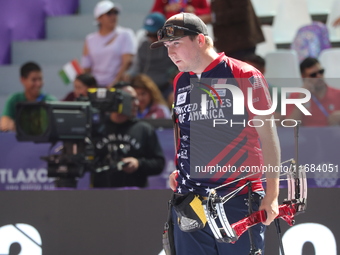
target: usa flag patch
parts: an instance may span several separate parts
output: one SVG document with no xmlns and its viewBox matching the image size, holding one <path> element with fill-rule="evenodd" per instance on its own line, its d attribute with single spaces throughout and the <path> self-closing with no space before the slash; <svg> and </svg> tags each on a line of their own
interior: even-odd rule
<svg viewBox="0 0 340 255">
<path fill-rule="evenodd" d="M 252 86 L 254 90 L 257 89 L 259 89 L 265 87 L 265 85 L 264 78 L 260 76 L 255 76 L 255 75 L 253 76 L 248 79 Z"/>
</svg>

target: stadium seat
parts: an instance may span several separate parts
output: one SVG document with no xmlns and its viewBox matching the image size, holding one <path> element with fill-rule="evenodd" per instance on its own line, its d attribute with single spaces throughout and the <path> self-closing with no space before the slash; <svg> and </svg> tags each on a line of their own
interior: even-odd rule
<svg viewBox="0 0 340 255">
<path fill-rule="evenodd" d="M 93 16 L 94 15 L 70 15 L 66 16 L 48 17 L 46 21 L 46 40 L 85 40 L 86 35 L 97 30 Z"/>
<path fill-rule="evenodd" d="M 148 13 L 146 13 L 139 11 L 131 11 L 126 15 L 123 14 L 119 16 L 119 20 L 118 22 L 121 26 L 130 28 L 135 32 L 136 32 L 143 27 L 144 21 L 145 18 Z"/>
<path fill-rule="evenodd" d="M 280 0 L 251 0 L 253 6 L 256 14 L 259 18 L 264 17 L 272 17 L 276 15 L 278 7 L 279 1 Z"/>
<path fill-rule="evenodd" d="M 7 97 L 9 94 L 22 90 L 23 88 L 20 82 L 20 65 L 2 65 L 4 66 L 0 66 L 0 75 L 1 79 L 0 84 L 0 95 L 5 96 Z"/>
<path fill-rule="evenodd" d="M 153 5 L 154 1 L 155 0 L 131 0 L 127 1 L 122 0 L 118 0 L 113 2 L 121 6 L 122 11 L 120 17 L 125 16 L 123 15 L 131 16 L 131 12 L 137 12 L 141 13 L 145 16 L 149 13 Z M 99 0 L 79 0 L 79 14 L 89 14 L 93 15 L 93 11 L 96 4 Z"/>
<path fill-rule="evenodd" d="M 92 15 L 68 15 L 70 16 L 50 17 L 47 19 L 46 28 L 47 32 L 46 35 L 46 39 L 51 40 L 84 40 L 87 34 L 97 31 L 96 23 Z M 119 18 L 119 25 L 130 28 L 136 33 L 142 28 L 144 18 L 144 14 L 134 14 L 127 17 L 123 16 Z"/>
<path fill-rule="evenodd" d="M 277 44 L 290 44 L 293 40 L 295 35 L 299 28 L 305 25 L 311 24 L 312 22 L 311 16 L 308 12 L 307 4 L 307 0 L 280 0 L 278 10 L 276 15 L 273 21 L 273 30 L 274 42 Z"/>
<path fill-rule="evenodd" d="M 322 51 L 319 57 L 319 60 L 321 64 L 325 70 L 325 79 L 328 84 L 333 87 L 339 88 L 340 90 L 340 48 L 329 48 L 331 49 L 326 49 Z"/>
<path fill-rule="evenodd" d="M 67 40 L 39 40 L 35 41 L 17 41 L 12 43 L 11 56 L 12 54 L 12 64 L 20 65 L 28 61 L 35 61 L 42 65 L 47 64 L 51 64 L 62 65 L 74 59 L 80 59 L 82 53 L 83 45 L 83 40 L 65 41 Z"/>
<path fill-rule="evenodd" d="M 328 16 L 326 24 L 329 31 L 330 39 L 331 42 L 340 42 L 340 26 L 334 27 L 333 24 L 336 19 L 340 17 L 340 0 L 333 0 L 331 11 Z"/>
<path fill-rule="evenodd" d="M 307 0 L 308 11 L 310 15 L 327 15 L 330 13 L 333 0 L 321 0 L 323 1 L 317 0 Z"/>
<path fill-rule="evenodd" d="M 267 53 L 275 51 L 277 48 L 275 43 L 274 43 L 272 26 L 270 25 L 262 25 L 261 27 L 265 38 L 265 42 L 264 42 L 257 44 L 256 49 L 256 54 L 262 56 L 260 57 L 265 57 L 265 56 Z"/>
<path fill-rule="evenodd" d="M 266 71 L 265 76 L 268 82 L 273 85 L 279 87 L 302 87 L 302 80 L 299 69 L 299 63 L 297 54 L 294 50 L 284 49 L 280 49 L 273 52 L 269 53 L 265 56 L 266 64 Z"/>
</svg>

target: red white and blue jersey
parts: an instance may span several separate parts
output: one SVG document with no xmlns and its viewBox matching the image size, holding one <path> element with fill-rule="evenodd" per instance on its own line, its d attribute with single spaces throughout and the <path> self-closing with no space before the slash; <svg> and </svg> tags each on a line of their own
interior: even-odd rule
<svg viewBox="0 0 340 255">
<path fill-rule="evenodd" d="M 255 127 L 261 125 L 252 121 L 255 115 L 248 108 L 250 102 L 257 111 L 270 109 L 271 101 L 267 84 L 263 76 L 258 70 L 246 63 L 227 57 L 222 52 L 204 71 L 200 77 L 191 72 L 182 72 L 177 75 L 174 81 L 174 114 L 180 130 L 177 147 L 176 164 L 178 174 L 176 178 L 177 182 L 176 193 L 185 193 L 192 191 L 203 196 L 207 195 L 211 189 L 238 179 L 243 176 L 251 170 L 259 174 L 236 181 L 229 185 L 217 190 L 219 194 L 223 195 L 245 184 L 249 180 L 256 181 L 252 183 L 252 191 L 258 191 L 263 190 L 262 185 L 258 178 L 262 175 L 260 167 L 255 171 L 253 166 L 259 167 L 263 164 L 262 151 L 260 147 L 259 137 Z M 219 87 L 219 84 L 229 85 L 231 89 Z M 248 103 L 248 87 L 251 92 L 251 99 Z M 245 193 L 247 189 L 245 189 L 240 194 Z"/>
</svg>

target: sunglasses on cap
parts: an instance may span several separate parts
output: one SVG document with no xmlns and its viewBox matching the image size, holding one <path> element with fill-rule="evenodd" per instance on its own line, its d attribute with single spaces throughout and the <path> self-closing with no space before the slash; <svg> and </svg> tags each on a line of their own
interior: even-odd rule
<svg viewBox="0 0 340 255">
<path fill-rule="evenodd" d="M 310 74 L 309 73 L 309 77 L 314 78 L 316 78 L 318 74 L 323 75 L 325 71 L 325 69 L 321 69 L 317 71 Z"/>
<path fill-rule="evenodd" d="M 173 37 L 179 37 L 189 35 L 197 35 L 200 33 L 187 28 L 169 24 L 158 30 L 157 35 L 158 40 L 163 40 L 161 39 L 167 38 L 171 39 Z"/>
</svg>

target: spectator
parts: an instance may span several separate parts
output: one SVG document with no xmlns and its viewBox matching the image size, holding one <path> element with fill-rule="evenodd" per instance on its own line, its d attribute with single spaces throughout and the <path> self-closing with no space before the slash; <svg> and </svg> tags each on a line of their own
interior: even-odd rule
<svg viewBox="0 0 340 255">
<path fill-rule="evenodd" d="M 97 87 L 97 83 L 96 80 L 91 74 L 85 73 L 86 74 L 81 74 L 77 75 L 77 76 L 73 83 L 74 89 L 74 90 L 67 95 L 63 100 L 64 101 L 74 101 L 81 97 L 87 97 L 87 90 L 90 88 L 95 88 Z"/>
<path fill-rule="evenodd" d="M 20 80 L 24 88 L 24 91 L 15 93 L 9 96 L 5 104 L 0 122 L 0 131 L 15 131 L 16 104 L 20 102 L 30 102 L 49 101 L 53 101 L 57 100 L 54 96 L 47 94 L 42 94 L 41 90 L 43 86 L 43 76 L 42 71 L 39 65 L 33 62 L 27 62 L 21 66 L 20 73 Z"/>
<path fill-rule="evenodd" d="M 290 119 L 301 120 L 303 126 L 317 126 L 340 125 L 340 90 L 328 86 L 325 82 L 323 73 L 325 71 L 319 62 L 316 58 L 307 57 L 306 59 L 301 62 L 300 67 L 301 74 L 304 81 L 303 88 L 308 89 L 311 93 L 311 100 L 304 105 L 311 114 L 308 116 L 304 115 L 295 105 L 287 105 L 287 118 Z M 290 98 L 302 98 L 306 95 L 299 93 L 292 93 Z"/>
<path fill-rule="evenodd" d="M 99 30 L 86 36 L 81 64 L 85 72 L 90 72 L 96 79 L 99 87 L 111 87 L 115 84 L 123 79 L 123 75 L 129 67 L 136 52 L 136 40 L 134 36 L 134 32 L 131 29 L 118 26 L 118 14 L 120 13 L 120 9 L 113 2 L 105 0 L 105 1 L 98 2 L 94 9 L 94 16 L 98 23 Z"/>
<path fill-rule="evenodd" d="M 137 117 L 141 119 L 146 118 L 150 118 L 154 119 L 161 118 L 171 118 L 169 109 L 160 92 L 156 85 L 151 78 L 144 74 L 138 74 L 133 80 L 132 78 L 131 86 L 136 90 L 139 103 Z"/>
<path fill-rule="evenodd" d="M 247 55 L 244 60 L 247 63 L 251 65 L 261 72 L 265 77 L 265 59 L 258 55 L 254 54 L 251 55 Z M 274 119 L 280 120 L 279 122 L 275 122 L 278 124 L 276 125 L 280 125 L 280 122 L 283 118 L 283 117 L 281 114 L 281 95 L 280 88 L 277 87 L 277 106 L 275 112 L 273 113 L 274 117 Z M 273 87 L 276 87 L 271 84 L 268 83 L 268 85 L 269 91 L 273 99 Z"/>
<path fill-rule="evenodd" d="M 213 20 L 212 20 L 214 35 L 214 44 L 218 52 L 223 52 L 230 57 L 243 60 L 246 55 L 254 54 L 257 44 L 265 40 L 263 35 L 258 17 L 256 15 L 252 5 L 251 0 L 240 1 L 230 0 L 214 0 L 211 5 Z"/>
<path fill-rule="evenodd" d="M 152 8 L 151 12 L 159 12 L 165 15 L 166 19 L 167 19 L 176 14 L 182 12 L 187 12 L 196 14 L 198 16 L 207 24 L 211 22 L 211 16 L 210 5 L 208 1 L 206 0 L 155 0 L 154 4 Z"/>
<path fill-rule="evenodd" d="M 138 50 L 131 67 L 127 73 L 126 78 L 125 76 L 126 81 L 130 81 L 131 77 L 133 77 L 140 73 L 148 75 L 154 82 L 157 85 L 168 105 L 171 106 L 173 100 L 173 96 L 172 79 L 177 73 L 177 69 L 176 67 L 167 55 L 167 51 L 165 47 L 154 49 L 150 49 L 150 45 L 157 40 L 157 32 L 163 25 L 165 21 L 164 15 L 160 13 L 150 13 L 145 19 L 143 28 L 146 30 L 146 37 L 142 41 L 138 48 Z"/>
<path fill-rule="evenodd" d="M 296 34 L 294 39 L 291 44 L 290 48 L 296 51 L 297 55 L 298 55 L 299 63 L 303 61 L 307 57 L 311 57 L 318 58 L 323 50 L 327 49 L 332 47 L 330 41 L 329 34 L 327 26 L 323 23 L 319 21 L 313 21 L 311 24 L 305 25 L 299 28 Z"/>
<path fill-rule="evenodd" d="M 146 122 L 135 119 L 138 105 L 138 100 L 136 99 L 133 106 L 134 110 L 130 116 L 125 115 L 115 112 L 110 113 L 110 119 L 106 125 L 106 136 L 95 146 L 98 150 L 97 155 L 104 156 L 100 162 L 104 162 L 108 155 L 114 160 L 110 164 L 110 169 L 105 171 L 97 172 L 92 175 L 92 179 L 93 187 L 129 187 L 133 186 L 140 187 L 144 187 L 148 186 L 147 177 L 151 175 L 157 175 L 161 173 L 165 164 L 164 156 L 156 134 L 152 126 Z M 136 91 L 130 86 L 125 85 L 122 89 L 133 97 L 137 96 Z M 103 146 L 106 142 L 106 146 Z"/>
</svg>

